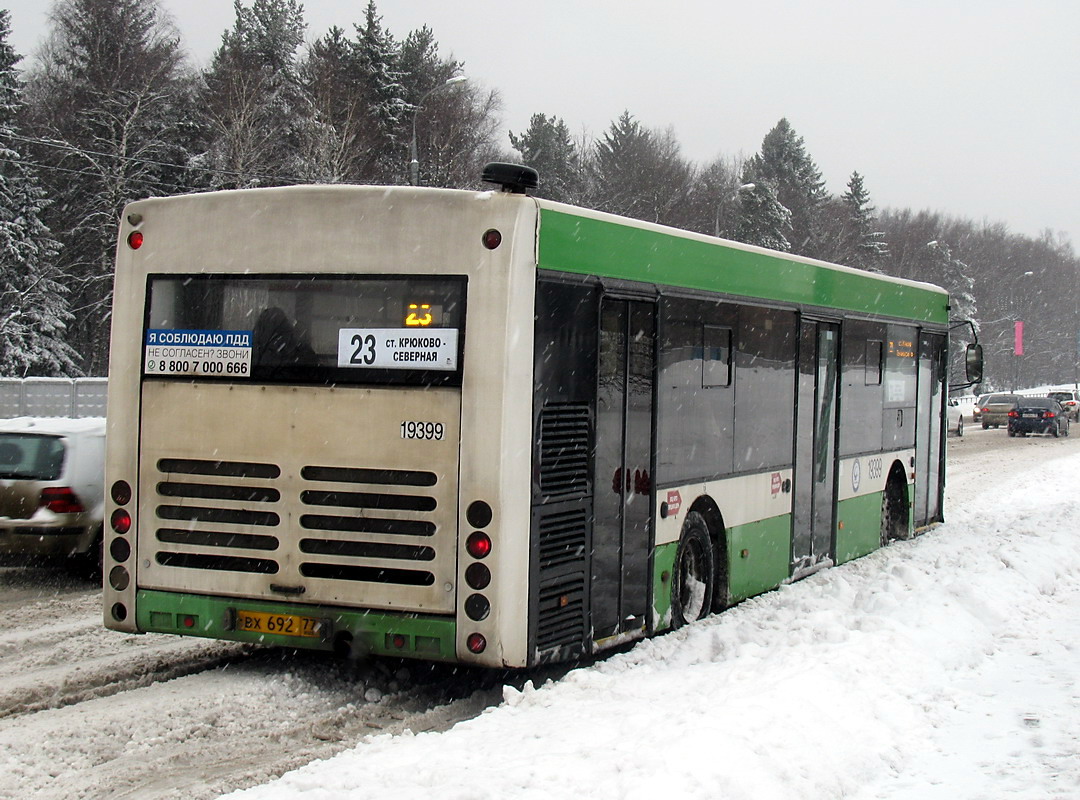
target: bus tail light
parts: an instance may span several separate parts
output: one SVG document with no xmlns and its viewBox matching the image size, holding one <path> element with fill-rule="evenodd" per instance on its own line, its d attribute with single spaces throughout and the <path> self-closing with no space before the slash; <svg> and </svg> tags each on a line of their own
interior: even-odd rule
<svg viewBox="0 0 1080 800">
<path fill-rule="evenodd" d="M 117 509 L 112 514 L 110 520 L 110 524 L 113 530 L 119 534 L 125 534 L 131 529 L 131 516 L 125 509 Z"/>
<path fill-rule="evenodd" d="M 492 548 L 492 543 L 490 537 L 486 534 L 479 531 L 474 531 L 468 538 L 466 544 L 466 549 L 469 555 L 478 559 L 482 559 L 490 553 Z"/>
<path fill-rule="evenodd" d="M 144 241 L 144 235 L 139 231 L 134 231 L 127 237 L 127 243 L 131 249 L 136 250 L 140 248 Z"/>
<path fill-rule="evenodd" d="M 474 654 L 482 654 L 486 648 L 486 639 L 482 634 L 474 632 L 467 637 L 466 644 L 469 651 Z"/>
<path fill-rule="evenodd" d="M 73 490 L 68 487 L 47 487 L 42 490 L 40 498 L 40 506 L 45 508 L 55 513 L 67 514 L 84 512 L 85 508 Z"/>
</svg>

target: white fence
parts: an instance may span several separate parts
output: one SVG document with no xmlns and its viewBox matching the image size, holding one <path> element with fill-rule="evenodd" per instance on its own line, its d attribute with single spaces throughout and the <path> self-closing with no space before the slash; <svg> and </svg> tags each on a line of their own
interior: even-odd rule
<svg viewBox="0 0 1080 800">
<path fill-rule="evenodd" d="M 107 378 L 97 378 L 52 378 L 0 379 L 0 418 L 10 418 L 26 416 L 43 417 L 106 417 L 107 399 Z"/>
</svg>

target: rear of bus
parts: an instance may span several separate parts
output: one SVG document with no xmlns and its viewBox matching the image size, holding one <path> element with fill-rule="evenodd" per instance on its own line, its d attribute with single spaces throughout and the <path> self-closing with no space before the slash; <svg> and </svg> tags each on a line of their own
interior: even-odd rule
<svg viewBox="0 0 1080 800">
<path fill-rule="evenodd" d="M 122 219 L 117 255 L 109 392 L 104 617 L 107 626 L 121 631 L 174 633 L 264 644 L 510 666 L 526 665 L 531 377 L 531 349 L 537 209 L 525 195 L 382 187 L 286 187 L 146 200 L 129 205 Z"/>
</svg>

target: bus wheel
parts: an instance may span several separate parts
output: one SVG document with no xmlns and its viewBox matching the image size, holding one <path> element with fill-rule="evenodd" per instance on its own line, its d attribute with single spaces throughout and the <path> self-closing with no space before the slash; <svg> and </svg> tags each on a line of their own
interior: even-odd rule
<svg viewBox="0 0 1080 800">
<path fill-rule="evenodd" d="M 883 497 L 880 536 L 880 543 L 883 547 L 893 541 L 909 538 L 908 527 L 908 505 L 904 483 L 898 480 L 890 480 L 887 484 Z"/>
<path fill-rule="evenodd" d="M 707 526 L 702 516 L 696 512 L 690 512 L 684 524 L 675 559 L 672 587 L 672 626 L 678 628 L 689 622 L 704 618 L 711 610 L 715 581 L 715 560 Z"/>
</svg>

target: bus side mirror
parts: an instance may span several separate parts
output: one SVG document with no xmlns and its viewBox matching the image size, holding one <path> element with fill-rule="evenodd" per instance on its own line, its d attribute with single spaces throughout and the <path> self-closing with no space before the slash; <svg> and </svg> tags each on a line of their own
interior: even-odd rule
<svg viewBox="0 0 1080 800">
<path fill-rule="evenodd" d="M 966 377 L 968 381 L 972 383 L 981 383 L 983 378 L 983 355 L 982 346 L 978 344 L 970 344 L 966 347 L 965 360 Z"/>
</svg>

